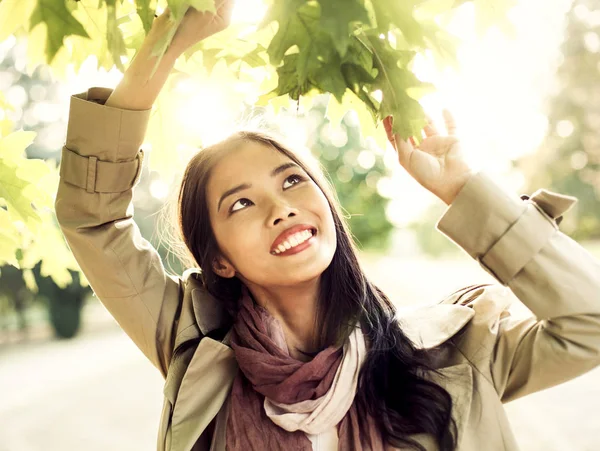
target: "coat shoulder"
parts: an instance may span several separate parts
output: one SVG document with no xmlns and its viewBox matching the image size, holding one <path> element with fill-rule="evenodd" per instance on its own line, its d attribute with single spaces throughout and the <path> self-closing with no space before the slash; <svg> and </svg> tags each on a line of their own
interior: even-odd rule
<svg viewBox="0 0 600 451">
<path fill-rule="evenodd" d="M 441 301 L 439 305 L 452 305 L 472 309 L 472 317 L 459 332 L 452 337 L 452 343 L 471 364 L 478 368 L 483 369 L 488 361 L 497 340 L 500 321 L 511 315 L 510 307 L 517 298 L 508 287 L 498 284 L 479 284 L 462 288 Z"/>
<path fill-rule="evenodd" d="M 499 284 L 477 284 L 464 287 L 450 294 L 437 303 L 429 305 L 409 308 L 399 309 L 397 313 L 398 319 L 404 332 L 419 349 L 427 349 L 437 347 L 453 339 L 453 342 L 461 342 L 467 338 L 475 343 L 481 337 L 486 328 L 508 313 L 506 309 L 514 299 L 509 289 Z"/>
</svg>

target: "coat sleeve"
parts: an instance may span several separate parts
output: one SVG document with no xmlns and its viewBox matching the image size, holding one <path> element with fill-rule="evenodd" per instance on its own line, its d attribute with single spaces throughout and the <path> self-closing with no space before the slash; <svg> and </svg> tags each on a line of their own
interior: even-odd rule
<svg viewBox="0 0 600 451">
<path fill-rule="evenodd" d="M 56 216 L 69 246 L 96 295 L 126 333 L 165 377 L 173 346 L 173 335 L 182 294 L 182 279 L 166 274 L 158 253 L 148 241 L 143 238 L 133 218 L 133 189 L 140 177 L 144 152 L 140 148 L 146 132 L 151 110 L 134 111 L 104 106 L 112 90 L 107 88 L 91 88 L 86 92 L 71 96 L 66 142 L 62 150 L 59 185 L 55 202 Z"/>
<path fill-rule="evenodd" d="M 474 316 L 473 329 L 461 346 L 465 355 L 494 386 L 503 403 L 556 385 L 579 376 L 600 364 L 600 262 L 579 244 L 558 229 L 562 214 L 577 202 L 576 198 L 540 189 L 530 197 L 508 194 L 489 174 L 480 171 L 472 176 L 438 222 L 435 227 L 460 246 L 500 283 L 480 291 L 478 296 L 465 296 L 466 302 L 479 313 Z M 511 314 L 509 298 L 516 296 L 533 314 L 526 317 L 516 317 Z"/>
</svg>

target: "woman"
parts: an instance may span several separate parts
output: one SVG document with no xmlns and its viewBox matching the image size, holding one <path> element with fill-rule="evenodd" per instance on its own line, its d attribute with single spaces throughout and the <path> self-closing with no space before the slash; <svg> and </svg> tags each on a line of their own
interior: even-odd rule
<svg viewBox="0 0 600 451">
<path fill-rule="evenodd" d="M 143 141 L 151 108 L 178 56 L 195 43 L 227 27 L 233 2 L 224 0 L 215 16 L 189 9 L 154 77 L 149 76 L 156 60 L 149 56 L 156 39 L 164 34 L 169 10 L 157 18 L 141 49 L 116 89 L 94 88 L 72 97 L 67 137 L 62 158 L 56 213 L 67 241 L 96 294 L 126 332 L 165 377 L 165 398 L 158 440 L 158 450 L 368 450 L 399 449 L 444 450 L 517 450 L 502 403 L 566 381 L 600 364 L 600 263 L 557 228 L 562 215 L 577 199 L 539 189 L 530 199 L 506 193 L 484 173 L 472 171 L 463 159 L 450 114 L 445 116 L 449 136 L 442 136 L 431 122 L 424 130 L 426 137 L 418 148 L 392 134 L 389 117 L 383 122 L 406 172 L 450 206 L 436 226 L 474 258 L 500 282 L 462 288 L 438 304 L 399 315 L 387 297 L 364 274 L 332 188 L 314 162 L 305 161 L 284 142 L 267 133 L 241 132 L 199 152 L 187 165 L 179 194 L 179 223 L 181 235 L 199 270 L 191 268 L 178 277 L 166 274 L 156 251 L 143 239 L 133 219 L 132 194 L 141 170 Z M 507 308 L 515 295 L 536 315 L 523 319 L 512 318 Z"/>
</svg>

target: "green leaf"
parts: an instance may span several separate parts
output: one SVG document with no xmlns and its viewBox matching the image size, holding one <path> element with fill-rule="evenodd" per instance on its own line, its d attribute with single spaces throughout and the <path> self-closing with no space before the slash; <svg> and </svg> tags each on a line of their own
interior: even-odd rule
<svg viewBox="0 0 600 451">
<path fill-rule="evenodd" d="M 23 257 L 20 263 L 22 268 L 33 268 L 40 260 L 42 263 L 40 270 L 42 276 L 50 276 L 59 287 L 64 288 L 69 284 L 73 282 L 69 269 L 74 270 L 79 270 L 79 267 L 72 253 L 67 246 L 53 214 L 47 213 L 43 215 L 44 228 L 43 226 L 33 238 L 30 245 L 23 249 Z M 87 286 L 87 280 L 80 280 L 81 286 Z"/>
<path fill-rule="evenodd" d="M 241 60 L 249 66 L 253 68 L 257 68 L 262 67 L 266 65 L 268 60 L 268 56 L 265 48 L 259 45 L 253 50 L 249 52 L 242 56 L 241 55 Z"/>
<path fill-rule="evenodd" d="M 30 183 L 17 175 L 17 168 L 8 164 L 6 160 L 0 158 L 0 178 L 3 182 L 0 186 L 0 197 L 6 202 L 10 216 L 13 221 L 22 221 L 25 225 L 31 229 L 37 229 L 41 224 L 41 219 L 38 213 L 32 206 L 31 199 L 26 190 L 30 185 Z"/>
<path fill-rule="evenodd" d="M 278 20 L 279 27 L 268 48 L 268 54 L 270 58 L 270 62 L 275 66 L 279 65 L 287 51 L 299 42 L 306 40 L 306 30 L 303 24 L 298 18 L 297 9 L 305 3 L 301 0 L 282 0 L 274 3 L 262 23 L 265 25 L 273 20 Z M 308 13 L 307 18 L 311 17 Z M 313 4 L 312 8 L 316 8 Z"/>
<path fill-rule="evenodd" d="M 426 47 L 422 30 L 420 25 L 413 16 L 413 8 L 417 2 L 416 0 L 372 0 L 373 10 L 374 10 L 379 32 L 385 35 L 392 29 L 396 27 L 400 30 L 410 45 L 421 47 Z"/>
<path fill-rule="evenodd" d="M 176 20 L 183 18 L 189 7 L 193 7 L 201 12 L 207 12 L 216 13 L 215 2 L 214 0 L 166 0 L 171 12 L 171 16 Z"/>
<path fill-rule="evenodd" d="M 82 25 L 71 13 L 65 6 L 64 0 L 37 0 L 37 6 L 30 18 L 30 29 L 43 22 L 47 27 L 47 33 L 46 54 L 48 62 L 51 63 L 56 54 L 63 44 L 63 40 L 66 36 L 75 35 L 90 38 Z"/>
<path fill-rule="evenodd" d="M 0 140 L 0 181 L 0 196 L 7 208 L 8 213 L 13 221 L 22 221 L 34 234 L 41 225 L 40 208 L 45 207 L 49 208 L 53 205 L 52 198 L 46 188 L 52 185 L 43 185 L 49 183 L 48 177 L 52 175 L 50 168 L 43 160 L 29 159 L 25 158 L 24 153 L 25 148 L 30 145 L 37 133 L 33 132 L 17 131 Z"/>
<path fill-rule="evenodd" d="M 291 54 L 284 57 L 284 64 L 277 68 L 278 80 L 278 84 L 274 91 L 277 95 L 288 94 L 293 100 L 297 100 L 302 93 L 308 91 L 308 83 L 303 87 L 299 87 L 296 69 L 298 54 Z"/>
<path fill-rule="evenodd" d="M 143 27 L 146 34 L 150 31 L 154 18 L 155 10 L 150 7 L 150 0 L 135 0 L 137 13 L 140 18 L 142 22 Z"/>
<path fill-rule="evenodd" d="M 106 0 L 107 10 L 107 38 L 108 48 L 112 56 L 116 66 L 123 73 L 125 69 L 121 60 L 121 56 L 127 56 L 127 52 L 126 47 L 122 33 L 117 23 L 116 12 L 116 0 Z"/>
<path fill-rule="evenodd" d="M 190 5 L 200 12 L 207 12 L 216 13 L 215 1 L 213 0 L 189 0 Z"/>
<path fill-rule="evenodd" d="M 171 43 L 174 36 L 187 11 L 191 6 L 201 12 L 205 11 L 216 12 L 214 0 L 167 0 L 168 5 L 171 13 L 169 17 L 170 26 L 163 37 L 157 41 L 151 53 L 151 56 L 156 56 L 156 62 L 150 76 L 153 77 L 167 49 Z"/>
<path fill-rule="evenodd" d="M 27 22 L 31 15 L 35 6 L 35 0 L 3 0 L 0 4 L 0 41 L 3 41 L 25 23 Z"/>
<path fill-rule="evenodd" d="M 393 127 L 394 133 L 399 133 L 404 140 L 413 135 L 420 138 L 420 132 L 423 126 L 427 123 L 422 109 L 418 102 L 409 96 L 405 91 L 409 88 L 421 87 L 425 84 L 420 82 L 413 73 L 402 67 L 398 64 L 398 52 L 391 47 L 388 41 L 371 35 L 368 40 L 372 46 L 374 54 L 374 64 L 378 71 L 377 77 L 373 87 L 381 90 L 383 97 L 380 107 L 380 120 L 390 115 L 394 116 Z"/>
<path fill-rule="evenodd" d="M 360 66 L 367 72 L 372 72 L 373 66 L 373 54 L 370 48 L 362 41 L 353 35 L 349 45 L 351 50 L 342 58 L 342 63 L 349 63 Z"/>
<path fill-rule="evenodd" d="M 308 79 L 312 85 L 324 93 L 328 92 L 333 94 L 340 102 L 347 88 L 345 80 L 340 69 L 340 61 L 333 58 L 328 64 L 321 67 Z"/>
<path fill-rule="evenodd" d="M 4 208 L 0 207 L 0 265 L 8 263 L 18 268 L 19 265 L 15 255 L 20 246 L 19 239 L 19 232 L 8 213 Z"/>
<path fill-rule="evenodd" d="M 344 57 L 346 54 L 351 41 L 351 32 L 356 23 L 369 23 L 369 17 L 366 9 L 363 3 L 359 0 L 345 0 L 343 5 L 338 2 L 330 0 L 320 0 L 321 10 L 320 27 L 330 35 L 339 55 Z"/>
<path fill-rule="evenodd" d="M 5 137 L 0 140 L 0 157 L 11 164 L 15 166 L 24 158 L 26 148 L 32 143 L 36 136 L 36 132 L 26 131 L 16 131 Z"/>
</svg>

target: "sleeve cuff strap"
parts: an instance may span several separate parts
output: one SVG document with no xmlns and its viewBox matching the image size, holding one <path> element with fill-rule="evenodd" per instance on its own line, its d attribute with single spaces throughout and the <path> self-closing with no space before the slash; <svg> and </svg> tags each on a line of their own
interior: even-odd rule
<svg viewBox="0 0 600 451">
<path fill-rule="evenodd" d="M 491 274 L 505 286 L 520 272 L 533 257 L 539 253 L 558 228 L 555 222 L 545 214 L 540 214 L 536 205 L 530 202 L 527 208 L 520 217 L 494 245 L 482 257 L 477 257 L 477 261 Z"/>
<path fill-rule="evenodd" d="M 143 162 L 143 150 L 140 149 L 135 159 L 121 162 L 113 162 L 98 160 L 98 158 L 93 156 L 87 157 L 83 156 L 63 146 L 62 153 L 62 158 L 60 168 L 60 177 L 65 181 L 86 190 L 88 193 L 119 193 L 130 189 L 138 183 L 141 173 Z"/>
<path fill-rule="evenodd" d="M 541 251 L 551 237 L 558 231 L 562 216 L 579 200 L 575 197 L 553 192 L 545 189 L 539 189 L 530 197 L 526 195 L 520 197 L 527 203 L 527 208 L 519 218 L 508 230 L 488 251 L 483 257 L 477 257 L 477 262 L 505 286 L 521 271 L 531 259 Z"/>
</svg>

